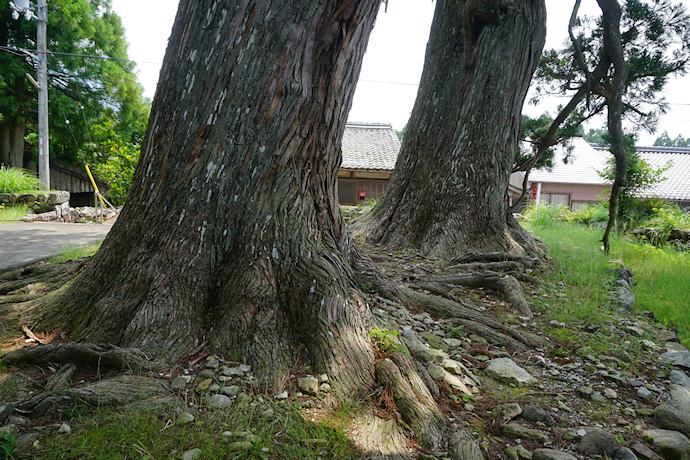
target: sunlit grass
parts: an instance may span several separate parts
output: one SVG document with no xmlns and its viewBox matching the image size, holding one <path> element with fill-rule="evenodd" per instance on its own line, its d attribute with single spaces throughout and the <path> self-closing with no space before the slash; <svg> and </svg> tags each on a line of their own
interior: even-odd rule
<svg viewBox="0 0 690 460">
<path fill-rule="evenodd" d="M 4 223 L 15 222 L 23 217 L 28 214 L 28 209 L 23 206 L 18 206 L 4 207 L 0 206 L 0 224 Z"/>
<path fill-rule="evenodd" d="M 633 270 L 637 286 L 632 290 L 636 296 L 636 309 L 652 311 L 663 322 L 677 327 L 682 341 L 686 346 L 690 346 L 690 311 L 688 297 L 690 286 L 690 254 L 671 248 L 660 248 L 647 244 L 641 244 L 617 235 L 612 235 L 610 255 L 606 256 L 601 250 L 602 229 L 553 220 L 534 225 L 527 222 L 525 226 L 552 249 L 549 255 L 554 261 L 554 268 L 543 275 L 552 283 L 563 283 L 566 297 L 551 302 L 547 309 L 550 316 L 563 322 L 599 322 L 614 311 L 608 301 L 608 283 L 613 277 L 611 270 L 622 265 Z"/>
<path fill-rule="evenodd" d="M 59 254 L 52 257 L 47 260 L 49 263 L 58 264 L 84 257 L 89 257 L 95 254 L 103 243 L 101 241 L 85 246 L 68 246 Z"/>
<path fill-rule="evenodd" d="M 44 189 L 40 180 L 33 173 L 27 170 L 19 168 L 7 168 L 3 166 L 0 166 L 0 193 L 11 193 L 34 192 Z"/>
</svg>

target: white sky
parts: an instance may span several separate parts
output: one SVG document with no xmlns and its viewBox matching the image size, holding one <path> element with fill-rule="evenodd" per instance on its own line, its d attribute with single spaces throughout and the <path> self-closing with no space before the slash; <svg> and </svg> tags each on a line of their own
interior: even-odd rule
<svg viewBox="0 0 690 460">
<path fill-rule="evenodd" d="M 352 121 L 390 123 L 397 129 L 401 129 L 407 121 L 413 106 L 423 66 L 424 55 L 435 4 L 432 0 L 389 0 L 387 14 L 382 7 L 370 40 L 349 118 Z M 139 79 L 145 89 L 145 96 L 153 98 L 158 77 L 177 7 L 178 0 L 112 0 L 113 8 L 122 18 L 127 34 L 130 58 L 138 63 Z M 640 133 L 638 145 L 651 145 L 656 137 L 666 130 L 673 139 L 680 134 L 686 137 L 690 136 L 690 76 L 670 81 L 667 86 L 666 97 L 671 106 L 669 111 L 661 120 L 657 133 L 652 135 Z M 567 35 L 567 26 L 572 2 L 560 0 L 547 0 L 548 21 L 546 49 L 560 47 Z M 548 110 L 555 116 L 556 102 L 552 101 L 539 107 L 525 106 L 524 113 L 535 116 Z M 581 14 L 595 14 L 598 10 L 595 0 L 583 0 Z M 604 120 L 592 122 L 588 127 L 601 127 Z M 682 0 L 689 8 L 690 0 Z"/>
</svg>

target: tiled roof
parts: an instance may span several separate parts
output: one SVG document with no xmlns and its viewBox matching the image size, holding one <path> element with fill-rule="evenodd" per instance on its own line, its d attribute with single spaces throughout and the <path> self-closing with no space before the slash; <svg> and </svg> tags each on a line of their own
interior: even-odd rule
<svg viewBox="0 0 690 460">
<path fill-rule="evenodd" d="M 638 155 L 649 163 L 652 167 L 657 168 L 662 167 L 671 161 L 672 165 L 664 174 L 667 179 L 661 182 L 643 193 L 641 197 L 659 197 L 669 200 L 690 201 L 690 148 L 652 147 L 637 147 Z"/>
<path fill-rule="evenodd" d="M 550 171 L 545 169 L 532 171 L 529 178 L 531 183 L 559 183 L 582 184 L 604 185 L 610 183 L 600 177 L 597 171 L 602 171 L 606 164 L 607 159 L 611 157 L 610 153 L 603 151 L 599 151 L 594 148 L 581 137 L 570 139 L 569 145 L 572 149 L 567 165 L 562 160 L 565 155 L 567 146 L 559 145 L 556 149 L 554 161 L 554 166 Z"/>
<path fill-rule="evenodd" d="M 342 144 L 342 169 L 352 169 L 382 171 L 393 171 L 400 148 L 400 142 L 395 132 L 390 124 L 356 123 L 348 123 L 345 129 Z"/>
</svg>

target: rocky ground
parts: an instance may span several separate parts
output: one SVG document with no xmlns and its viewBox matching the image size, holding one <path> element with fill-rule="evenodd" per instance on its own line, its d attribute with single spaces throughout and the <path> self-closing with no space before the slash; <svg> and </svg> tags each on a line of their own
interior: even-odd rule
<svg viewBox="0 0 690 460">
<path fill-rule="evenodd" d="M 482 289 L 464 289 L 454 294 L 483 314 L 504 322 L 506 328 L 529 332 L 544 338 L 544 346 L 526 350 L 510 349 L 464 330 L 458 323 L 372 297 L 370 305 L 376 325 L 374 337 L 385 357 L 385 340 L 397 348 L 399 343 L 420 363 L 418 370 L 439 402 L 455 440 L 444 452 L 423 451 L 412 440 L 410 456 L 423 459 L 525 459 L 546 460 L 605 458 L 618 460 L 637 459 L 690 459 L 690 352 L 679 343 L 676 331 L 657 322 L 651 312 L 632 313 L 629 275 L 612 281 L 615 303 L 623 304 L 606 323 L 572 325 L 547 320 L 544 313 L 536 310 L 531 318 L 514 312 L 508 304 Z M 328 417 L 330 383 L 327 375 L 314 375 L 308 367 L 297 369 L 286 387 L 268 391 L 257 387 L 249 366 L 205 353 L 202 344 L 179 367 L 155 374 L 144 373 L 164 389 L 169 403 L 167 416 L 170 423 L 187 425 L 209 410 L 238 406 L 259 408 L 267 419 L 282 405 L 297 399 L 308 421 Z M 21 382 L 11 398 L 0 404 L 0 431 L 17 436 L 19 452 L 29 457 L 45 435 L 59 431 L 66 436 L 76 427 L 31 419 L 24 401 L 34 399 L 31 410 L 41 406 L 34 393 L 37 386 L 51 390 L 51 405 L 67 395 L 90 399 L 77 389 L 98 377 L 97 373 L 74 375 L 75 370 L 58 363 L 41 369 L 15 368 L 12 382 Z M 410 272 L 431 272 L 439 269 L 435 261 L 407 254 L 380 254 L 374 257 L 380 268 L 394 278 Z M 218 433 L 232 451 L 251 449 L 254 437 L 249 426 L 246 431 Z M 535 285 L 527 288 L 527 301 L 561 296 L 560 286 Z M 382 406 L 379 416 L 400 419 L 393 406 L 384 404 L 383 389 L 377 389 Z M 186 460 L 198 458 L 202 452 L 196 449 L 183 453 Z M 28 333 L 18 342 L 44 341 L 44 335 L 31 338 Z M 367 427 L 351 426 L 352 434 Z"/>
</svg>

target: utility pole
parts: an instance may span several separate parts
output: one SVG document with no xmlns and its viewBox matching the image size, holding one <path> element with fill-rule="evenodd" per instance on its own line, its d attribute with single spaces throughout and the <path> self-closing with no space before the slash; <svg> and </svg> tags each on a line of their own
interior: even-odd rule
<svg viewBox="0 0 690 460">
<path fill-rule="evenodd" d="M 48 105 L 47 61 L 47 39 L 46 35 L 47 17 L 47 5 L 46 0 L 38 0 L 38 22 L 37 33 L 38 55 L 39 59 L 38 66 L 38 81 L 39 85 L 38 100 L 38 138 L 39 148 L 38 159 L 39 179 L 43 184 L 46 190 L 50 190 L 49 146 Z"/>
<path fill-rule="evenodd" d="M 37 0 L 38 17 L 34 14 L 30 0 L 16 0 L 9 2 L 13 17 L 16 21 L 23 14 L 26 20 L 37 19 L 37 56 L 29 54 L 36 59 L 38 64 L 38 122 L 39 164 L 38 168 L 39 178 L 46 190 L 50 190 L 49 147 L 48 102 L 47 63 L 47 5 L 46 0 Z"/>
</svg>

